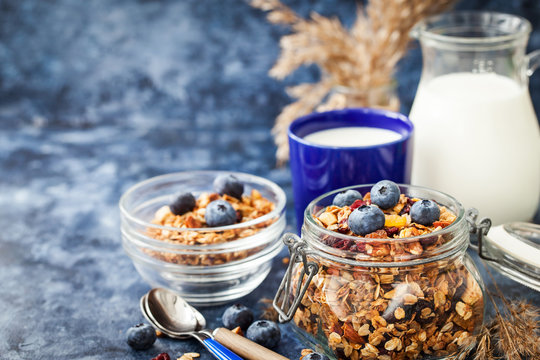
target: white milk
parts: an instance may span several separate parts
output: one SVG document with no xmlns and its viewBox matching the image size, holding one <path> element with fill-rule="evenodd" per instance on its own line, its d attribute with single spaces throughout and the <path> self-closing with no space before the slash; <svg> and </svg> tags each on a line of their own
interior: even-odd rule
<svg viewBox="0 0 540 360">
<path fill-rule="evenodd" d="M 420 84 L 410 116 L 415 126 L 412 184 L 423 185 L 451 194 L 467 207 L 476 207 L 482 216 L 490 217 L 495 224 L 517 220 L 530 220 L 536 210 L 540 194 L 540 132 L 528 91 L 510 79 L 496 74 L 455 73 L 438 77 L 426 84 Z"/>
<path fill-rule="evenodd" d="M 380 128 L 366 127 L 339 127 L 341 128 L 336 128 L 318 131 L 307 135 L 302 139 L 308 142 L 319 145 L 343 147 L 357 147 L 378 145 L 395 141 L 401 139 L 402 135 L 394 131 Z"/>
</svg>

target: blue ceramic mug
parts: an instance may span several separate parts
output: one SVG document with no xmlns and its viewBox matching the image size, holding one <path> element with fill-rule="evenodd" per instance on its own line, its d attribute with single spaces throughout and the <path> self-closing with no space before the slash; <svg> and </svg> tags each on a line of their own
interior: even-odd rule
<svg viewBox="0 0 540 360">
<path fill-rule="evenodd" d="M 289 125 L 290 164 L 298 234 L 302 226 L 305 208 L 312 200 L 318 196 L 335 189 L 353 185 L 374 183 L 384 179 L 388 179 L 398 183 L 409 183 L 412 161 L 412 140 L 413 125 L 406 115 L 395 112 L 383 110 L 364 108 L 352 108 L 311 114 L 297 119 Z M 319 131 L 345 127 L 366 127 L 392 130 L 400 135 L 398 140 L 375 145 L 350 147 L 319 145 L 303 139 L 308 135 Z"/>
</svg>

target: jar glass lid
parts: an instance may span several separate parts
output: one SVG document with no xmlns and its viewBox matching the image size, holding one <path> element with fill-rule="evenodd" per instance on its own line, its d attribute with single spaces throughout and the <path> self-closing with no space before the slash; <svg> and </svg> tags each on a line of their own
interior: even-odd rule
<svg viewBox="0 0 540 360">
<path fill-rule="evenodd" d="M 503 274 L 512 279 L 535 290 L 540 291 L 540 225 L 536 225 L 531 223 L 517 222 L 491 227 L 483 241 L 483 248 L 480 256 L 489 261 L 489 263 Z"/>
</svg>

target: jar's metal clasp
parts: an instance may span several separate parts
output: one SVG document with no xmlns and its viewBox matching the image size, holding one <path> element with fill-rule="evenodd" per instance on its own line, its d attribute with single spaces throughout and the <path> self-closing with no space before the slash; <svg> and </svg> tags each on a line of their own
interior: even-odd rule
<svg viewBox="0 0 540 360">
<path fill-rule="evenodd" d="M 476 250 L 481 258 L 488 261 L 499 261 L 491 257 L 485 253 L 484 249 L 484 245 L 485 237 L 488 233 L 490 229 L 492 224 L 491 219 L 484 217 L 477 221 L 479 214 L 478 210 L 474 208 L 466 210 L 466 219 L 469 224 L 469 232 L 473 235 L 477 235 L 477 245 L 470 242 L 470 247 Z"/>
<path fill-rule="evenodd" d="M 301 302 L 313 277 L 317 274 L 319 267 L 317 263 L 307 260 L 307 244 L 295 234 L 289 233 L 283 234 L 282 241 L 289 247 L 290 259 L 289 264 L 285 274 L 273 300 L 273 306 L 279 315 L 279 322 L 284 323 L 290 321 L 293 317 Z M 294 264 L 303 262 L 303 266 L 294 295 L 290 292 L 292 284 Z"/>
</svg>

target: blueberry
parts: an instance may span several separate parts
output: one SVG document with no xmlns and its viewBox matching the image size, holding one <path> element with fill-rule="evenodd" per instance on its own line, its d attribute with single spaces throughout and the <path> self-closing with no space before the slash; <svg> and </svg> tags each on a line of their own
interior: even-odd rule
<svg viewBox="0 0 540 360">
<path fill-rule="evenodd" d="M 440 214 L 440 210 L 438 206 L 434 201 L 430 200 L 421 200 L 414 203 L 411 208 L 410 211 L 411 220 L 416 223 L 426 226 L 432 225 L 435 221 L 439 220 Z"/>
<path fill-rule="evenodd" d="M 330 359 L 326 356 L 322 354 L 315 352 L 314 352 L 307 355 L 302 358 L 304 360 L 328 360 Z"/>
<path fill-rule="evenodd" d="M 397 204 L 399 200 L 400 196 L 400 190 L 398 186 L 394 182 L 387 180 L 382 180 L 375 184 L 371 189 L 371 202 L 376 205 L 383 209 L 387 209 L 391 208 Z"/>
<path fill-rule="evenodd" d="M 127 337 L 127 343 L 133 348 L 137 350 L 145 350 L 150 348 L 154 343 L 156 339 L 156 333 L 153 327 L 147 324 L 141 324 L 136 325 L 129 328 L 126 333 Z"/>
<path fill-rule="evenodd" d="M 180 194 L 170 206 L 171 212 L 176 215 L 182 215 L 190 211 L 194 208 L 196 204 L 196 200 L 192 194 L 188 192 L 189 193 L 184 193 Z"/>
<path fill-rule="evenodd" d="M 359 199 L 363 199 L 362 195 L 357 191 L 355 190 L 349 189 L 349 190 L 336 194 L 336 195 L 333 200 L 333 205 L 341 207 L 348 206 L 352 205 L 355 201 Z"/>
<path fill-rule="evenodd" d="M 230 196 L 234 197 L 241 200 L 244 190 L 244 186 L 234 175 L 230 174 L 223 174 L 216 177 L 213 183 L 214 190 L 218 193 L 222 195 L 226 194 Z"/>
<path fill-rule="evenodd" d="M 233 329 L 239 326 L 243 330 L 245 331 L 253 321 L 254 317 L 253 313 L 250 309 L 245 306 L 241 304 L 235 304 L 225 310 L 223 314 L 222 319 L 224 326 L 229 329 Z"/>
<path fill-rule="evenodd" d="M 350 215 L 348 219 L 348 223 L 349 227 L 353 233 L 363 236 L 373 232 L 384 227 L 385 221 L 385 216 L 381 209 L 376 206 L 370 205 L 363 205 L 353 211 Z"/>
<path fill-rule="evenodd" d="M 235 210 L 230 203 L 224 200 L 215 200 L 207 205 L 205 213 L 205 220 L 208 226 L 213 227 L 223 226 L 230 225 L 235 223 L 237 218 L 237 214 Z"/>
<path fill-rule="evenodd" d="M 279 328 L 276 323 L 266 320 L 259 320 L 251 324 L 247 330 L 246 337 L 251 340 L 263 346 L 268 348 L 272 348 L 276 346 L 279 342 L 281 336 Z"/>
</svg>

